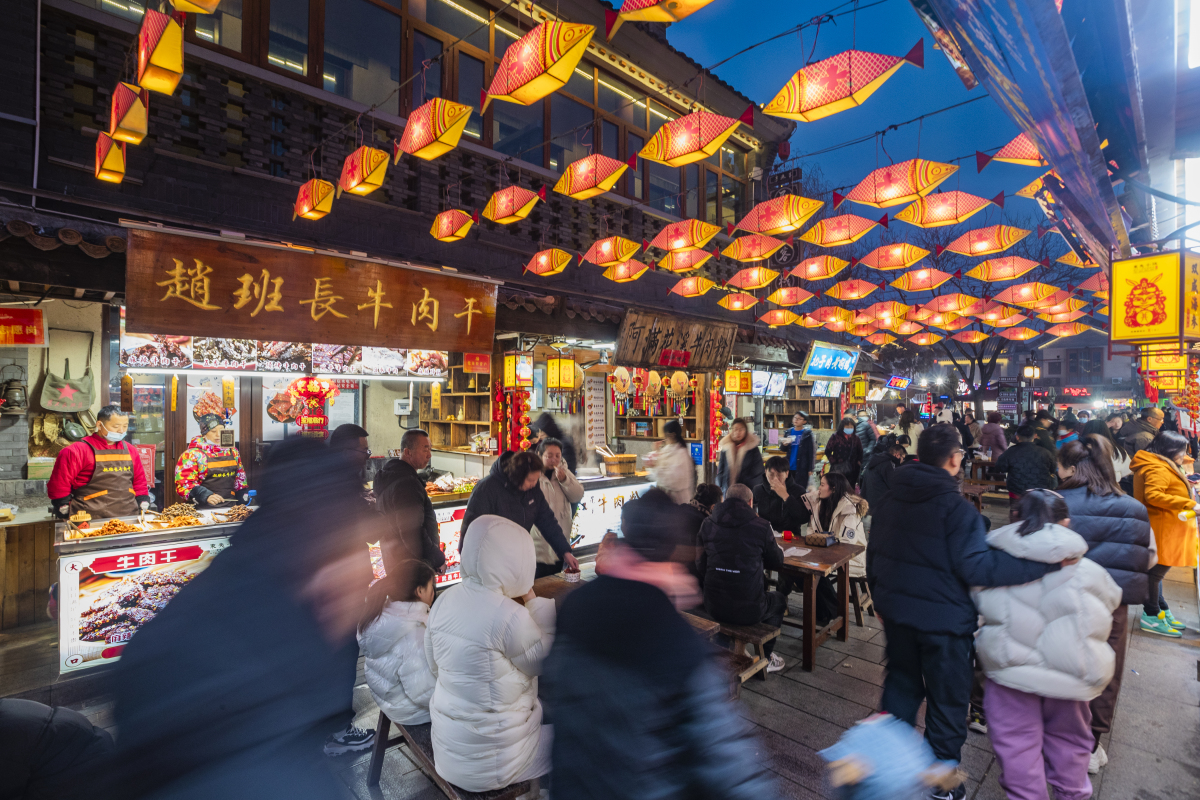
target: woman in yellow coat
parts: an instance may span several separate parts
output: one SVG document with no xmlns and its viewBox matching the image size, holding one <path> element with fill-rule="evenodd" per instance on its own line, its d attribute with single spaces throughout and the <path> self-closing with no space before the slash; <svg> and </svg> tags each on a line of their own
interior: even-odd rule
<svg viewBox="0 0 1200 800">
<path fill-rule="evenodd" d="M 1141 620 L 1142 630 L 1170 637 L 1180 637 L 1184 624 L 1174 618 L 1161 592 L 1161 580 L 1170 567 L 1185 567 L 1191 569 L 1197 567 L 1197 526 L 1194 514 L 1186 513 L 1200 511 L 1181 466 L 1187 458 L 1187 440 L 1180 434 L 1169 431 L 1160 431 L 1147 448 L 1135 454 L 1130 465 L 1134 473 L 1134 497 L 1146 506 L 1156 543 L 1158 564 L 1149 570 L 1149 589 Z"/>
</svg>

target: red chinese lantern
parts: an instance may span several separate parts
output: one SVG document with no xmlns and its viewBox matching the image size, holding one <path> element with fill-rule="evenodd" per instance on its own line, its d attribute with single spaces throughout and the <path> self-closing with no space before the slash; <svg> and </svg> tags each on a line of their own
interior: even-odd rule
<svg viewBox="0 0 1200 800">
<path fill-rule="evenodd" d="M 325 403 L 332 403 L 333 399 L 341 394 L 335 382 L 330 379 L 310 376 L 295 379 L 288 387 L 287 391 L 294 401 L 302 401 L 305 408 L 297 418 L 303 436 L 324 439 L 328 433 L 328 418 L 324 411 Z"/>
</svg>

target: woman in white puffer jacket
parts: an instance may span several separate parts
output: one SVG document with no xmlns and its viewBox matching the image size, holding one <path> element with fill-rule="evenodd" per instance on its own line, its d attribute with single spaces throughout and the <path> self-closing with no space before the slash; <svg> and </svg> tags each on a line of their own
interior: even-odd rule
<svg viewBox="0 0 1200 800">
<path fill-rule="evenodd" d="M 434 601 L 436 574 L 427 563 L 410 560 L 373 585 L 368 592 L 365 612 L 358 631 L 358 641 L 364 656 L 364 671 L 366 682 L 378 707 L 395 723 L 401 725 L 420 725 L 430 722 L 429 705 L 435 681 L 425 656 L 424 643 L 430 607 Z"/>
<path fill-rule="evenodd" d="M 984 690 L 984 705 L 990 737 L 1002 771 L 1000 782 L 1008 797 L 1021 800 L 1047 797 L 1046 782 L 1053 786 L 1058 800 L 1085 800 L 1093 794 L 1087 771 L 1093 744 L 1089 701 L 1101 694 L 1113 675 L 1115 655 L 1107 640 L 1112 624 L 1112 612 L 1122 600 L 1122 591 L 1104 568 L 1084 557 L 1089 547 L 1083 538 L 1069 529 L 1067 505 L 1058 493 L 1039 489 L 1028 491 L 1017 506 L 1022 521 L 990 532 L 988 544 L 1018 558 L 1062 565 L 1062 569 L 1048 573 L 1041 579 L 1024 585 L 972 590 L 983 624 L 976 636 L 976 651 L 987 678 Z"/>
<path fill-rule="evenodd" d="M 445 780 L 467 791 L 486 792 L 549 773 L 552 738 L 551 726 L 542 724 L 542 708 L 537 697 L 537 676 L 554 640 L 555 610 L 554 601 L 533 595 L 535 564 L 534 543 L 524 528 L 496 515 L 483 515 L 472 521 L 461 555 L 462 583 L 447 590 L 430 612 L 425 643 L 426 656 L 437 682 L 430 704 L 435 769 Z"/>
</svg>

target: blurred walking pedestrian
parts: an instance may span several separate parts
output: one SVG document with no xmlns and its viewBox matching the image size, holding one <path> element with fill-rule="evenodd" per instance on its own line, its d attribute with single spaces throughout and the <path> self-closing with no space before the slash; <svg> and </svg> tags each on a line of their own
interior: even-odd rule
<svg viewBox="0 0 1200 800">
<path fill-rule="evenodd" d="M 568 468 L 573 474 L 577 473 L 577 453 L 572 439 L 559 426 L 552 415 L 548 412 L 543 412 L 530 426 L 535 444 L 546 438 L 551 438 L 559 440 L 563 458 Z"/>
<path fill-rule="evenodd" d="M 762 456 L 759 450 L 760 438 L 751 432 L 745 419 L 738 418 L 731 422 L 729 431 L 720 439 L 718 446 L 719 457 L 716 477 L 717 485 L 726 493 L 730 486 L 740 483 L 754 489 L 764 481 L 764 469 Z"/>
<path fill-rule="evenodd" d="M 815 442 L 807 415 L 802 412 L 797 412 L 793 415 L 792 428 L 785 432 L 780 444 L 785 446 L 792 480 L 803 488 L 807 488 L 809 477 L 813 470 L 815 462 Z"/>
<path fill-rule="evenodd" d="M 95 726 L 79 712 L 61 707 L 52 707 L 31 700 L 7 698 L 0 701 L 0 798 L 7 800 L 79 800 L 94 797 L 96 777 L 105 773 L 114 747 L 113 739 L 107 731 Z"/>
<path fill-rule="evenodd" d="M 380 519 L 365 510 L 358 496 L 360 485 L 341 457 L 316 440 L 297 437 L 275 444 L 263 472 L 259 494 L 261 505 L 233 534 L 231 546 L 223 551 L 128 642 L 112 676 L 115 721 L 120 730 L 114 767 L 97 778 L 114 800 L 146 797 L 239 800 L 329 798 L 338 792 L 335 778 L 319 757 L 322 739 L 338 718 L 345 724 L 350 689 L 344 675 L 353 674 L 359 650 L 354 635 L 371 573 L 364 543 L 380 539 Z"/>
<path fill-rule="evenodd" d="M 656 485 L 671 496 L 677 504 L 687 503 L 692 499 L 696 483 L 696 465 L 686 444 L 683 440 L 683 430 L 677 419 L 667 420 L 663 427 L 664 439 L 656 445 L 656 449 L 645 459 L 651 468 Z"/>
<path fill-rule="evenodd" d="M 1100 434 L 1088 434 L 1076 444 L 1066 445 L 1059 453 L 1058 472 L 1061 480 L 1058 490 L 1067 506 L 1073 530 L 1085 539 L 1089 548 L 1087 557 L 1106 569 L 1122 590 L 1121 604 L 1115 609 L 1108 644 L 1115 652 L 1115 667 L 1113 677 L 1101 694 L 1089 703 L 1094 745 L 1088 771 L 1095 775 L 1108 759 L 1099 739 L 1111 730 L 1116 701 L 1124 673 L 1124 663 L 1128 642 L 1128 605 L 1138 605 L 1146 598 L 1149 585 L 1148 572 L 1154 560 L 1153 537 L 1146 507 L 1120 489 L 1112 465 L 1112 444 Z M 1104 422 L 1096 420 L 1087 424 L 1104 427 Z"/>
<path fill-rule="evenodd" d="M 1087 800 L 1093 795 L 1087 768 L 1094 744 L 1088 702 L 1100 695 L 1114 675 L 1114 652 L 1108 644 L 1113 612 L 1120 604 L 1122 590 L 1102 567 L 1085 557 L 1089 544 L 1071 529 L 1068 506 L 1055 491 L 1036 489 L 1025 494 L 1019 503 L 1020 521 L 988 533 L 988 544 L 1013 556 L 1045 564 L 1062 564 L 1061 570 L 1025 585 L 974 589 L 972 594 L 983 622 L 976 639 L 977 652 L 987 678 L 983 701 L 992 745 L 1001 768 L 1000 783 L 1011 800 L 1047 800 L 1047 782 L 1060 800 Z"/>
<path fill-rule="evenodd" d="M 981 428 L 981 432 L 977 442 L 986 456 L 990 453 L 990 458 L 994 460 L 1009 447 L 1004 428 L 1001 424 L 1003 417 L 998 411 L 988 412 L 987 421 Z"/>
<path fill-rule="evenodd" d="M 900 415 L 896 428 L 896 432 L 909 439 L 906 448 L 909 455 L 915 456 L 917 452 L 916 444 L 924 428 L 923 424 L 917 420 L 912 411 L 907 409 L 903 409 Z"/>
<path fill-rule="evenodd" d="M 1148 406 L 1141 409 L 1139 417 L 1125 423 L 1116 434 L 1116 438 L 1122 443 L 1132 458 L 1136 453 L 1148 447 L 1165 423 L 1165 415 L 1161 408 L 1153 406 Z"/>
<path fill-rule="evenodd" d="M 756 743 L 730 697 L 728 678 L 718 665 L 716 654 L 676 611 L 695 604 L 696 580 L 674 559 L 680 551 L 680 532 L 655 513 L 641 514 L 642 497 L 626 505 L 622 518 L 622 538 L 606 535 L 597 560 L 598 577 L 570 594 L 563 604 L 543 681 L 555 718 L 551 787 L 555 800 L 641 800 L 645 798 L 711 797 L 726 800 L 774 800 L 780 794 L 760 761 Z"/>
</svg>

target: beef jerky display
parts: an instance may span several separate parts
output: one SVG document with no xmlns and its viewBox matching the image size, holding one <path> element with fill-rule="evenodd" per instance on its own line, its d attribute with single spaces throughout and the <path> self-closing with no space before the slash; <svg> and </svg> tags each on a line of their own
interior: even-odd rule
<svg viewBox="0 0 1200 800">
<path fill-rule="evenodd" d="M 287 372 L 310 372 L 312 368 L 312 344 L 275 341 L 258 341 L 257 346 L 258 369 L 262 371 Z"/>
<path fill-rule="evenodd" d="M 344 374 L 360 374 L 362 365 L 362 348 L 357 346 L 318 344 L 312 344 L 313 371 L 317 373 Z"/>
<path fill-rule="evenodd" d="M 119 658 L 125 643 L 195 579 L 229 543 L 228 535 L 235 529 L 232 524 L 210 529 L 209 537 L 186 540 L 186 529 L 170 532 L 176 540 L 150 541 L 165 534 L 148 532 L 137 535 L 144 543 L 106 549 L 94 540 L 68 543 L 59 558 L 59 645 L 60 671 L 67 672 L 111 662 Z M 93 550 L 77 550 L 91 546 Z"/>
<path fill-rule="evenodd" d="M 295 398 L 286 392 L 278 392 L 268 404 L 267 413 L 274 421 L 285 424 L 295 423 L 298 416 L 303 412 L 306 407 L 304 400 Z"/>
<path fill-rule="evenodd" d="M 183 336 L 148 335 L 126 334 L 121 337 L 119 362 L 121 367 L 178 368 L 189 368 L 192 363 L 192 338 Z"/>
<path fill-rule="evenodd" d="M 236 370 L 255 370 L 257 362 L 257 343 L 253 340 L 241 339 L 195 338 L 193 342 L 193 367 L 218 368 Z"/>
</svg>

